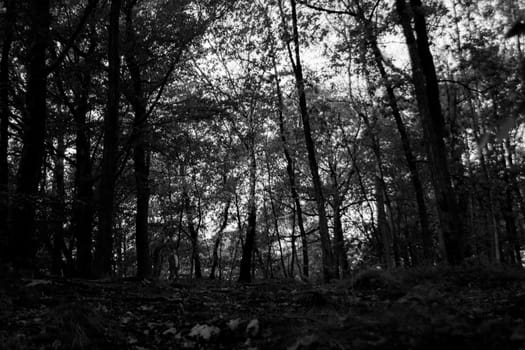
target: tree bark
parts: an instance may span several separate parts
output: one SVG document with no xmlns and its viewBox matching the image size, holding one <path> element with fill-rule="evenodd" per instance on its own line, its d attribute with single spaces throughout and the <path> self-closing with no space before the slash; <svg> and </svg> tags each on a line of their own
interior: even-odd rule
<svg viewBox="0 0 525 350">
<path fill-rule="evenodd" d="M 268 177 L 268 193 L 270 202 L 270 206 L 272 215 L 274 230 L 279 248 L 281 267 L 285 278 L 288 277 L 286 266 L 284 259 L 283 249 L 279 227 L 278 217 L 275 205 L 273 196 L 271 172 L 270 161 L 268 157 L 268 152 L 266 155 L 266 161 Z"/>
<path fill-rule="evenodd" d="M 322 264 L 323 278 L 325 282 L 330 281 L 335 276 L 333 255 L 332 252 L 325 206 L 325 200 L 323 195 L 321 178 L 320 178 L 316 155 L 315 144 L 313 139 L 306 99 L 304 80 L 301 63 L 299 37 L 296 4 L 296 0 L 290 0 L 292 13 L 293 40 L 295 47 L 295 60 L 294 71 L 297 91 L 299 99 L 299 107 L 303 125 L 303 129 L 307 151 L 310 170 L 311 173 L 318 213 L 322 255 Z"/>
<path fill-rule="evenodd" d="M 147 129 L 148 125 L 146 103 L 140 68 L 137 60 L 134 54 L 138 44 L 137 39 L 133 25 L 132 12 L 132 6 L 128 6 L 126 13 L 126 33 L 129 46 L 126 51 L 125 56 L 130 75 L 132 82 L 132 93 L 129 99 L 134 110 L 135 116 L 134 115 L 132 138 L 134 139 L 133 152 L 136 192 L 136 201 L 135 232 L 137 259 L 137 277 L 142 278 L 146 278 L 151 276 L 152 272 L 150 252 L 150 242 L 148 228 L 148 222 L 150 191 L 149 186 L 149 173 L 150 161 L 147 140 Z"/>
<path fill-rule="evenodd" d="M 433 246 L 432 233 L 429 227 L 429 222 L 427 210 L 424 197 L 424 193 L 417 167 L 416 159 L 412 151 L 410 139 L 401 115 L 393 85 L 387 73 L 383 62 L 383 58 L 374 32 L 359 5 L 359 10 L 360 18 L 363 22 L 368 42 L 371 48 L 375 63 L 387 92 L 388 100 L 392 115 L 394 118 L 401 141 L 405 157 L 409 170 L 410 177 L 415 194 L 421 230 L 421 238 L 425 260 L 431 262 L 433 259 Z"/>
<path fill-rule="evenodd" d="M 35 198 L 38 194 L 38 186 L 40 179 L 44 156 L 44 142 L 46 129 L 47 111 L 46 99 L 47 93 L 46 52 L 49 39 L 50 11 L 50 0 L 41 0 L 39 1 L 31 1 L 29 6 L 31 38 L 28 53 L 28 74 L 26 98 L 27 114 L 23 124 L 23 142 L 22 153 L 17 174 L 16 189 L 12 214 L 13 229 L 10 230 L 9 251 L 11 255 L 11 260 L 16 267 L 26 269 L 34 269 L 34 259 L 37 249 L 35 215 Z"/>
<path fill-rule="evenodd" d="M 222 240 L 222 236 L 225 229 L 228 223 L 229 212 L 231 203 L 231 199 L 228 199 L 224 208 L 223 215 L 223 220 L 216 235 L 213 251 L 212 260 L 212 264 L 209 279 L 215 279 L 215 272 L 219 264 L 219 248 L 221 244 Z"/>
<path fill-rule="evenodd" d="M 304 225 L 302 209 L 299 196 L 297 190 L 295 175 L 295 171 L 293 165 L 294 163 L 289 151 L 287 142 L 285 124 L 283 112 L 284 105 L 282 91 L 280 87 L 280 82 L 277 70 L 277 64 L 275 59 L 275 55 L 272 55 L 272 60 L 275 76 L 276 91 L 278 102 L 278 109 L 277 111 L 279 119 L 279 131 L 283 149 L 283 153 L 286 160 L 286 169 L 292 197 L 295 205 L 295 209 L 294 213 L 297 217 L 297 226 L 298 224 L 300 234 L 302 247 L 303 269 L 302 273 L 305 278 L 308 278 L 309 274 L 309 265 L 308 244 L 306 232 Z M 295 244 L 295 237 L 293 241 Z"/>
<path fill-rule="evenodd" d="M 75 166 L 75 196 L 73 204 L 72 223 L 73 234 L 76 238 L 77 253 L 76 256 L 76 273 L 81 277 L 92 277 L 92 257 L 93 239 L 92 234 L 94 210 L 94 199 L 91 148 L 90 138 L 88 132 L 87 116 L 90 108 L 89 103 L 89 95 L 91 87 L 91 67 L 85 67 L 84 71 L 79 77 L 82 88 L 80 95 L 72 105 L 71 113 L 73 114 L 76 135 L 75 142 L 76 153 Z M 87 55 L 93 54 L 95 46 L 92 43 Z"/>
<path fill-rule="evenodd" d="M 66 195 L 65 190 L 65 166 L 64 161 L 66 148 L 64 140 L 64 134 L 57 136 L 57 145 L 53 171 L 54 176 L 52 201 L 51 212 L 52 217 L 50 221 L 52 222 L 51 229 L 52 250 L 51 255 L 52 259 L 51 272 L 56 275 L 59 275 L 66 272 L 64 268 L 64 262 L 62 258 L 62 253 L 65 252 L 64 232 L 65 210 L 65 199 Z"/>
<path fill-rule="evenodd" d="M 376 176 L 375 185 L 377 212 L 377 223 L 378 235 L 381 239 L 381 241 L 384 265 L 389 270 L 393 268 L 394 264 L 392 248 L 392 237 L 390 227 L 389 227 L 385 210 L 385 192 L 383 187 L 383 183 L 382 179 L 378 176 Z"/>
<path fill-rule="evenodd" d="M 114 188 L 117 168 L 116 162 L 117 158 L 119 131 L 120 69 L 119 24 L 121 4 L 121 0 L 112 0 L 111 3 L 109 23 L 108 60 L 109 65 L 108 72 L 108 96 L 106 113 L 104 117 L 104 143 L 101 180 L 100 189 L 99 222 L 99 228 L 97 232 L 95 259 L 95 274 L 100 277 L 110 275 L 112 271 L 113 229 L 114 203 L 115 192 Z"/>
<path fill-rule="evenodd" d="M 11 0 L 5 0 L 4 4 L 6 11 L 5 15 L 6 17 L 3 28 L 2 51 L 0 61 L 0 262 L 6 260 L 8 249 L 8 237 L 9 181 L 8 154 L 9 128 L 10 113 L 9 102 L 9 93 L 10 81 L 9 77 L 10 65 L 10 53 L 14 35 L 15 11 L 15 1 Z"/>
<path fill-rule="evenodd" d="M 452 184 L 444 139 L 445 135 L 444 121 L 441 109 L 439 90 L 434 62 L 430 49 L 423 6 L 420 0 L 410 0 L 411 12 L 408 11 L 405 0 L 396 0 L 396 7 L 403 30 L 408 49 L 412 67 L 412 76 L 416 94 L 416 98 L 426 143 L 426 147 L 432 176 L 432 182 L 436 198 L 444 245 L 443 254 L 448 263 L 454 265 L 461 263 L 464 257 L 464 245 L 461 216 L 459 216 L 457 200 Z M 410 13 L 413 13 L 414 29 L 412 27 Z"/>
<path fill-rule="evenodd" d="M 246 237 L 246 239 L 242 248 L 242 256 L 240 266 L 239 282 L 247 283 L 251 282 L 252 258 L 255 245 L 256 229 L 256 215 L 257 211 L 255 194 L 256 190 L 256 171 L 255 140 L 255 136 L 252 132 L 251 138 L 249 141 L 249 155 L 250 159 L 249 172 L 249 183 L 248 214 Z"/>
<path fill-rule="evenodd" d="M 339 184 L 337 178 L 336 168 L 335 164 L 331 164 L 330 168 L 331 172 L 332 183 L 333 201 L 332 206 L 334 215 L 333 219 L 334 229 L 334 251 L 335 257 L 339 271 L 339 277 L 344 278 L 348 277 L 350 273 L 349 263 L 346 255 L 343 229 L 342 222 L 341 207 L 343 200 L 339 192 Z"/>
</svg>

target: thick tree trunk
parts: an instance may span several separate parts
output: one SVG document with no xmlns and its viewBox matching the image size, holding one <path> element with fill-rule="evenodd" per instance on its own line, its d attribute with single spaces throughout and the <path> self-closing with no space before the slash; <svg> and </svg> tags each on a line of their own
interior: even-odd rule
<svg viewBox="0 0 525 350">
<path fill-rule="evenodd" d="M 523 200 L 516 176 L 516 172 L 513 157 L 513 150 L 508 138 L 503 142 L 504 160 L 505 170 L 504 177 L 506 188 L 505 195 L 506 199 L 502 204 L 503 217 L 505 218 L 507 234 L 509 255 L 513 263 L 517 265 L 522 266 L 521 256 L 520 252 L 521 248 L 520 238 L 517 231 L 516 216 L 513 203 L 516 201 L 523 214 L 524 205 Z"/>
<path fill-rule="evenodd" d="M 280 258 L 281 265 L 284 277 L 286 278 L 288 274 L 287 273 L 286 265 L 285 263 L 283 250 L 280 232 L 279 227 L 278 217 L 273 197 L 272 182 L 270 164 L 268 157 L 268 153 L 266 156 L 266 161 L 268 177 L 268 191 L 270 202 L 270 206 L 272 214 L 274 230 L 279 248 Z"/>
<path fill-rule="evenodd" d="M 7 257 L 8 245 L 8 219 L 9 197 L 8 191 L 9 187 L 8 148 L 10 111 L 9 104 L 9 93 L 10 81 L 9 77 L 10 65 L 10 51 L 14 36 L 15 8 L 14 10 L 15 1 L 11 0 L 7 0 L 3 2 L 6 9 L 4 25 L 2 29 L 3 33 L 0 63 L 0 262 L 4 261 Z"/>
<path fill-rule="evenodd" d="M 430 51 L 423 6 L 420 0 L 410 0 L 411 7 L 410 12 L 407 8 L 405 0 L 396 0 L 396 7 L 404 33 L 411 61 L 414 86 L 424 134 L 434 190 L 437 202 L 437 207 L 442 231 L 444 246 L 443 252 L 448 263 L 455 265 L 461 263 L 464 257 L 464 243 L 461 218 L 459 214 L 456 195 L 452 185 L 447 157 L 447 152 L 444 140 L 445 135 L 444 122 L 441 109 L 439 90 L 433 58 Z M 414 16 L 414 29 L 412 29 L 410 13 Z"/>
<path fill-rule="evenodd" d="M 136 204 L 137 204 L 135 221 L 136 227 L 135 231 L 137 258 L 137 277 L 142 278 L 150 277 L 152 273 L 150 251 L 150 244 L 148 228 L 149 198 L 150 200 L 149 179 L 149 169 L 150 163 L 146 138 L 148 126 L 146 104 L 140 68 L 136 57 L 134 56 L 137 42 L 132 16 L 132 8 L 128 7 L 126 15 L 126 30 L 128 45 L 125 56 L 132 83 L 133 92 L 129 98 L 135 114 L 132 136 L 134 142 L 133 151 L 136 191 Z"/>
<path fill-rule="evenodd" d="M 187 217 L 188 223 L 188 230 L 189 230 L 192 247 L 192 258 L 194 270 L 194 276 L 198 279 L 202 278 L 202 273 L 200 257 L 200 249 L 198 233 L 193 223 L 193 219 L 191 215 Z"/>
<path fill-rule="evenodd" d="M 249 151 L 250 155 L 249 183 L 248 214 L 246 237 L 246 239 L 242 248 L 242 256 L 240 266 L 239 282 L 243 282 L 247 283 L 251 282 L 252 260 L 253 252 L 255 247 L 256 227 L 256 215 L 257 211 L 255 194 L 256 190 L 256 167 L 255 144 L 254 135 L 251 136 Z"/>
<path fill-rule="evenodd" d="M 301 63 L 296 2 L 295 0 L 290 0 L 292 11 L 293 40 L 295 47 L 295 62 L 294 69 L 297 91 L 299 99 L 299 105 L 308 157 L 308 160 L 311 173 L 318 213 L 319 221 L 319 229 L 321 242 L 323 279 L 327 282 L 335 276 L 334 265 L 334 261 L 332 252 L 324 199 L 322 188 L 322 184 L 317 163 L 316 152 L 310 124 L 310 118 L 307 106 L 304 81 Z"/>
<path fill-rule="evenodd" d="M 144 143 L 142 142 L 134 146 L 134 165 L 137 196 L 136 220 L 136 227 L 135 231 L 137 258 L 137 277 L 144 278 L 150 277 L 151 273 L 150 242 L 149 238 L 148 225 L 149 201 L 150 196 L 149 185 L 149 157 Z M 137 119 L 137 110 L 136 117 Z"/>
<path fill-rule="evenodd" d="M 95 259 L 95 272 L 97 276 L 106 276 L 111 274 L 112 270 L 113 232 L 113 225 L 116 169 L 119 133 L 119 110 L 120 88 L 119 89 L 120 71 L 119 26 L 121 0 L 112 0 L 111 3 L 109 24 L 108 61 L 109 65 L 107 110 L 104 119 L 104 143 L 101 180 L 100 189 L 99 222 L 99 228 L 97 232 Z"/>
<path fill-rule="evenodd" d="M 93 239 L 92 234 L 94 210 L 94 199 L 92 165 L 90 140 L 86 131 L 88 127 L 87 122 L 87 114 L 89 109 L 88 100 L 90 87 L 91 75 L 89 71 L 81 77 L 81 81 L 83 88 L 82 94 L 76 104 L 78 106 L 72 111 L 75 123 L 76 137 L 75 142 L 76 154 L 75 181 L 76 195 L 73 206 L 72 224 L 73 232 L 76 238 L 77 249 L 76 262 L 76 272 L 81 277 L 88 277 L 92 276 L 92 257 Z"/>
<path fill-rule="evenodd" d="M 50 7 L 50 0 L 42 0 L 38 1 L 31 1 L 29 9 L 31 25 L 31 38 L 28 53 L 28 75 L 26 99 L 27 107 L 27 116 L 24 121 L 23 128 L 23 145 L 19 168 L 17 174 L 16 189 L 12 214 L 13 228 L 10 232 L 9 249 L 11 260 L 16 267 L 32 269 L 37 246 L 35 231 L 35 198 L 38 194 L 38 186 L 41 176 L 44 154 L 44 144 L 47 114 L 46 98 L 47 92 L 46 54 L 49 37 Z"/>
<path fill-rule="evenodd" d="M 212 263 L 211 270 L 209 278 L 214 280 L 216 270 L 219 264 L 219 250 L 222 240 L 222 236 L 225 229 L 228 223 L 229 213 L 231 203 L 231 199 L 228 199 L 224 208 L 223 215 L 223 220 L 216 235 L 213 251 L 212 259 Z"/>
</svg>

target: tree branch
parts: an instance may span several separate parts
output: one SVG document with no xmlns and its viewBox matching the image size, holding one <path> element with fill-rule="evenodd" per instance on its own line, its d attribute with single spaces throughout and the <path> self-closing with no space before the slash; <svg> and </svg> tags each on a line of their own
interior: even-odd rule
<svg viewBox="0 0 525 350">
<path fill-rule="evenodd" d="M 348 15 L 356 17 L 358 15 L 354 12 L 349 10 L 340 10 L 330 9 L 319 6 L 313 5 L 308 3 L 307 0 L 297 0 L 297 4 L 298 3 L 309 8 L 314 10 L 331 14 L 337 14 Z"/>
</svg>

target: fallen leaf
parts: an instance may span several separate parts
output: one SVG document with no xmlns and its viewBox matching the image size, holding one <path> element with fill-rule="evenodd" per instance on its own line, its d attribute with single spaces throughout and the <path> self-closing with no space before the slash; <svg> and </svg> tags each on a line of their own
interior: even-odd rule
<svg viewBox="0 0 525 350">
<path fill-rule="evenodd" d="M 34 279 L 36 280 L 32 280 L 30 283 L 26 284 L 26 287 L 33 287 L 41 285 L 48 285 L 52 283 L 51 281 L 47 280 L 42 280 Z"/>
<path fill-rule="evenodd" d="M 211 339 L 211 337 L 220 333 L 220 329 L 218 327 L 206 325 L 206 324 L 202 325 L 198 324 L 191 329 L 189 336 L 192 337 L 199 337 L 205 340 L 207 340 Z"/>
<path fill-rule="evenodd" d="M 287 348 L 287 350 L 297 350 L 303 348 L 307 348 L 309 347 L 318 341 L 318 337 L 315 335 L 307 335 L 296 340 L 294 344 Z"/>
<path fill-rule="evenodd" d="M 241 322 L 241 319 L 239 318 L 235 319 L 233 319 L 228 322 L 228 324 L 227 324 L 230 329 L 230 330 L 234 331 L 237 330 Z"/>
<path fill-rule="evenodd" d="M 248 324 L 246 328 L 246 334 L 250 337 L 256 337 L 258 334 L 260 330 L 260 327 L 258 319 L 252 319 Z"/>
<path fill-rule="evenodd" d="M 176 328 L 172 327 L 170 328 L 169 328 L 162 333 L 164 335 L 171 334 L 176 335 L 177 333 L 177 332 Z"/>
</svg>

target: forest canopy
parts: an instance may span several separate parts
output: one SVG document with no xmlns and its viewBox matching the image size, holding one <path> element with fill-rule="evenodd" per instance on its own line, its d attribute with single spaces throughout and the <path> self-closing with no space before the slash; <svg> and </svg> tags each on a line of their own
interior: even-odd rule
<svg viewBox="0 0 525 350">
<path fill-rule="evenodd" d="M 112 276 L 169 279 L 184 277 L 247 281 L 274 278 L 329 280 L 346 277 L 364 265 L 383 268 L 472 264 L 504 264 L 522 266 L 524 260 L 525 204 L 524 123 L 525 102 L 524 11 L 517 0 L 344 0 L 335 2 L 322 0 L 52 0 L 26 1 L 2 0 L 0 10 L 0 263 L 13 269 L 92 278 Z"/>
</svg>

